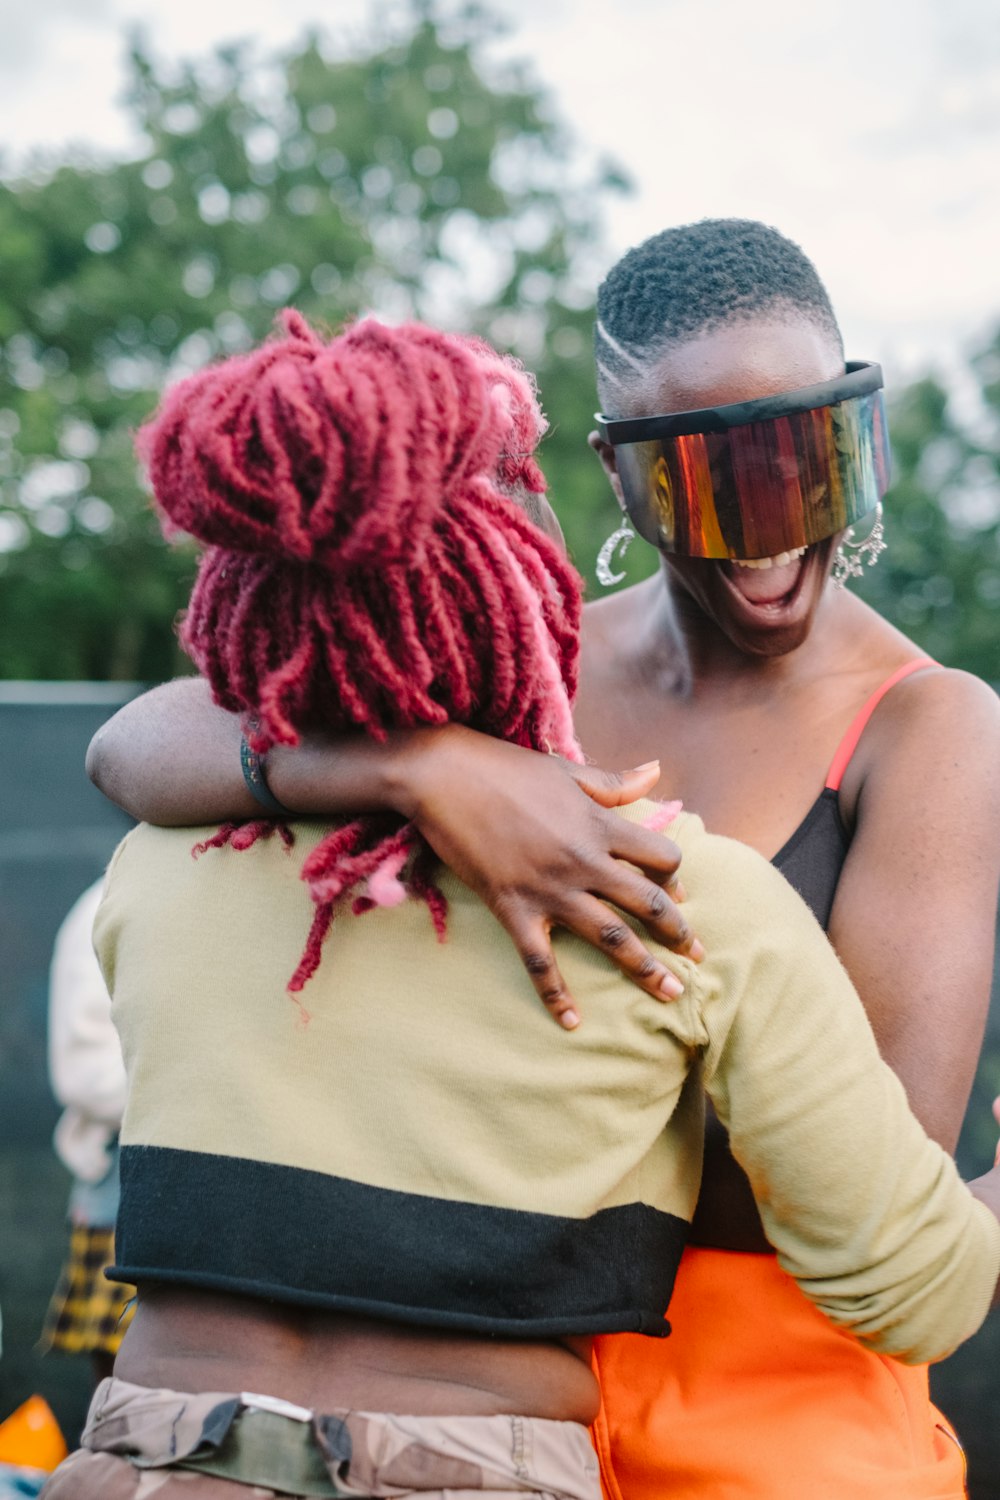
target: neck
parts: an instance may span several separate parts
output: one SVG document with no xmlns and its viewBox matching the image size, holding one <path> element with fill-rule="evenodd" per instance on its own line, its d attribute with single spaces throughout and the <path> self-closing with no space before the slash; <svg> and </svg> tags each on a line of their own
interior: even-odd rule
<svg viewBox="0 0 1000 1500">
<path fill-rule="evenodd" d="M 645 682 L 653 684 L 665 696 L 685 698 L 691 694 L 695 678 L 694 663 L 691 650 L 691 631 L 682 613 L 684 601 L 677 598 L 666 575 L 659 572 L 618 597 L 623 600 L 631 595 L 629 631 L 614 630 L 616 655 L 621 654 L 623 666 Z M 627 657 L 621 649 L 627 639 Z"/>
<path fill-rule="evenodd" d="M 739 691 L 751 695 L 763 687 L 772 688 L 824 670 L 823 662 L 840 636 L 852 601 L 849 596 L 840 594 L 827 587 L 821 597 L 808 632 L 798 646 L 778 654 L 752 653 L 736 645 L 675 577 L 665 562 L 655 580 L 663 602 L 657 625 L 657 642 L 648 641 L 648 649 L 663 654 L 665 635 L 663 621 L 667 619 L 674 652 L 686 663 L 690 692 L 697 692 L 711 683 L 730 691 L 738 684 Z M 654 626 L 654 613 L 650 613 L 650 625 Z"/>
</svg>

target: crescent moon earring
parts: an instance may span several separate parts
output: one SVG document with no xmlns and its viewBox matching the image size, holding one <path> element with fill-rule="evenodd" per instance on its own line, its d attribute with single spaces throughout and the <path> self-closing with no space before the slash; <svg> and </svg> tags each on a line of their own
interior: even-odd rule
<svg viewBox="0 0 1000 1500">
<path fill-rule="evenodd" d="M 599 551 L 595 567 L 596 577 L 602 586 L 610 587 L 622 581 L 626 575 L 624 571 L 616 573 L 612 571 L 612 564 L 616 553 L 620 548 L 622 559 L 635 535 L 635 533 L 626 518 L 606 540 Z"/>
</svg>

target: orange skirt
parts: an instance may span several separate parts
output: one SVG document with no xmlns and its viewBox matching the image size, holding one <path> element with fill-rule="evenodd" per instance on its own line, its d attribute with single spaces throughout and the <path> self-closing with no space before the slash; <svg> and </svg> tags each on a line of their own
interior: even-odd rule
<svg viewBox="0 0 1000 1500">
<path fill-rule="evenodd" d="M 811 1305 L 772 1257 L 689 1247 L 683 1258 L 669 1312 L 673 1333 L 664 1342 L 630 1334 L 596 1339 L 594 1361 L 602 1392 L 602 1409 L 592 1432 L 609 1500 L 805 1500 L 965 1500 L 965 1457 L 951 1426 L 930 1402 L 926 1367 L 911 1368 L 866 1350 L 851 1336 L 839 1331 Z"/>
</svg>

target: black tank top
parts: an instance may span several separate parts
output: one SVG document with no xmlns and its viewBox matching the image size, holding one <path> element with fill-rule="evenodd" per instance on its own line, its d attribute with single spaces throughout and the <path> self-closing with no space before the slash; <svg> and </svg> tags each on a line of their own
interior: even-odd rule
<svg viewBox="0 0 1000 1500">
<path fill-rule="evenodd" d="M 886 679 L 864 704 L 838 746 L 824 788 L 796 830 L 771 861 L 806 902 L 822 926 L 827 931 L 837 889 L 852 837 L 839 812 L 840 783 L 863 731 L 879 701 L 897 681 L 914 671 L 937 664 L 927 658 L 909 663 Z M 747 1253 L 774 1254 L 759 1228 L 759 1244 L 727 1243 L 725 1220 L 741 1221 L 752 1201 L 749 1183 L 727 1149 L 725 1132 L 714 1116 L 709 1116 L 705 1151 L 716 1186 L 707 1215 L 697 1210 L 692 1225 L 692 1243 Z"/>
<path fill-rule="evenodd" d="M 838 883 L 850 844 L 851 837 L 842 819 L 839 807 L 839 790 L 826 786 L 799 826 L 771 862 L 781 872 L 810 908 L 823 928 L 827 931 Z"/>
<path fill-rule="evenodd" d="M 823 790 L 799 826 L 771 861 L 807 903 L 824 929 L 828 928 L 837 887 L 852 837 L 842 819 L 839 806 L 839 791 L 843 775 L 865 727 L 880 700 L 898 681 L 916 671 L 936 664 L 929 658 L 909 662 L 893 673 L 872 693 L 853 720 L 837 749 Z"/>
</svg>

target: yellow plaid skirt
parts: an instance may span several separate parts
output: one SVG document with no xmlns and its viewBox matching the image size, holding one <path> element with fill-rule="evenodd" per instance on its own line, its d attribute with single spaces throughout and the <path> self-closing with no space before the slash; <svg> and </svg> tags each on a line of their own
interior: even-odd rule
<svg viewBox="0 0 1000 1500">
<path fill-rule="evenodd" d="M 55 1349 L 71 1353 L 116 1353 L 134 1312 L 134 1288 L 107 1280 L 102 1273 L 114 1260 L 113 1229 L 72 1226 L 69 1255 L 49 1305 L 40 1342 L 42 1351 Z"/>
</svg>

